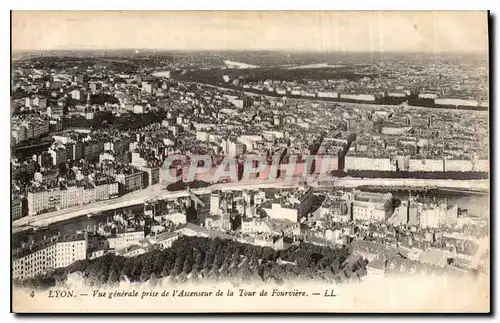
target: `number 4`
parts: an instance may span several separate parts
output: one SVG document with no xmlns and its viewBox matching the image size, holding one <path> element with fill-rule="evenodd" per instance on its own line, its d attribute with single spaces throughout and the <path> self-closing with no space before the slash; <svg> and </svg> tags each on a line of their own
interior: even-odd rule
<svg viewBox="0 0 500 323">
<path fill-rule="evenodd" d="M 33 290 L 30 294 L 30 298 L 31 296 L 33 299 L 34 295 L 34 291 Z"/>
</svg>

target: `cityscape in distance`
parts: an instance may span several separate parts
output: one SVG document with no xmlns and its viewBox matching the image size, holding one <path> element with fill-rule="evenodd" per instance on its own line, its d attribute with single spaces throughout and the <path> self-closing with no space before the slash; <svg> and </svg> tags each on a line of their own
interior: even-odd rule
<svg viewBox="0 0 500 323">
<path fill-rule="evenodd" d="M 93 286 L 114 288 L 131 283 L 181 287 L 189 283 L 216 282 L 274 284 L 288 287 L 295 282 L 317 282 L 330 286 L 361 282 L 372 277 L 428 276 L 433 277 L 485 277 L 490 274 L 489 85 L 488 54 L 483 52 L 399 52 L 248 50 L 166 50 L 139 48 L 129 49 L 13 50 L 11 73 L 11 160 L 12 278 L 15 289 L 44 290 L 80 282 Z M 296 292 L 288 292 L 274 291 L 278 297 Z"/>
</svg>

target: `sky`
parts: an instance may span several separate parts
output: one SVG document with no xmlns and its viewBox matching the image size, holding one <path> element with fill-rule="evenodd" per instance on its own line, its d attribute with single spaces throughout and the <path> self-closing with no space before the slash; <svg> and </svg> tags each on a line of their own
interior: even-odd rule
<svg viewBox="0 0 500 323">
<path fill-rule="evenodd" d="M 287 50 L 367 52 L 488 52 L 488 24 L 486 11 L 343 11 L 136 11 L 12 11 L 12 51 L 29 50 L 117 49 L 206 50 Z"/>
</svg>

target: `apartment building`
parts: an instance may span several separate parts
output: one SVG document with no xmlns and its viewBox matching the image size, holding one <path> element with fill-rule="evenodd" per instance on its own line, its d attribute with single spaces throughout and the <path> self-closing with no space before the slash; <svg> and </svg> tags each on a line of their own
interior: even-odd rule
<svg viewBox="0 0 500 323">
<path fill-rule="evenodd" d="M 115 174 L 115 178 L 117 182 L 122 184 L 124 192 L 131 192 L 143 188 L 143 175 L 142 171 L 135 170 L 131 170 L 125 173 Z"/>
<path fill-rule="evenodd" d="M 392 205 L 392 194 L 383 194 L 363 192 L 353 194 L 351 209 L 352 213 L 352 218 L 356 221 L 370 221 L 379 222 L 384 221 L 391 215 L 393 210 Z"/>
<path fill-rule="evenodd" d="M 31 278 L 57 268 L 65 267 L 76 261 L 86 259 L 87 245 L 87 238 L 86 234 L 76 234 L 78 235 L 53 237 L 52 239 L 44 241 L 37 245 L 32 244 L 14 252 L 13 256 L 12 271 L 13 279 L 22 279 Z"/>
<path fill-rule="evenodd" d="M 123 231 L 118 231 L 114 236 L 108 237 L 109 247 L 110 248 L 117 250 L 123 249 L 130 246 L 138 243 L 145 238 L 144 229 L 140 228 L 136 229 L 137 228 L 128 228 Z"/>
</svg>

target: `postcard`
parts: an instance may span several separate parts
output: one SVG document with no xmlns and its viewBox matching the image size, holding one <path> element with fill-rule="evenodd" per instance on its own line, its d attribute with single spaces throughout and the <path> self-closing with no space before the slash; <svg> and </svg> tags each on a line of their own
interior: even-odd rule
<svg viewBox="0 0 500 323">
<path fill-rule="evenodd" d="M 257 312 L 306 313 L 490 313 L 490 197 L 488 11 L 12 11 L 11 16 L 12 57 L 11 72 L 11 249 L 12 313 L 250 313 Z"/>
</svg>

